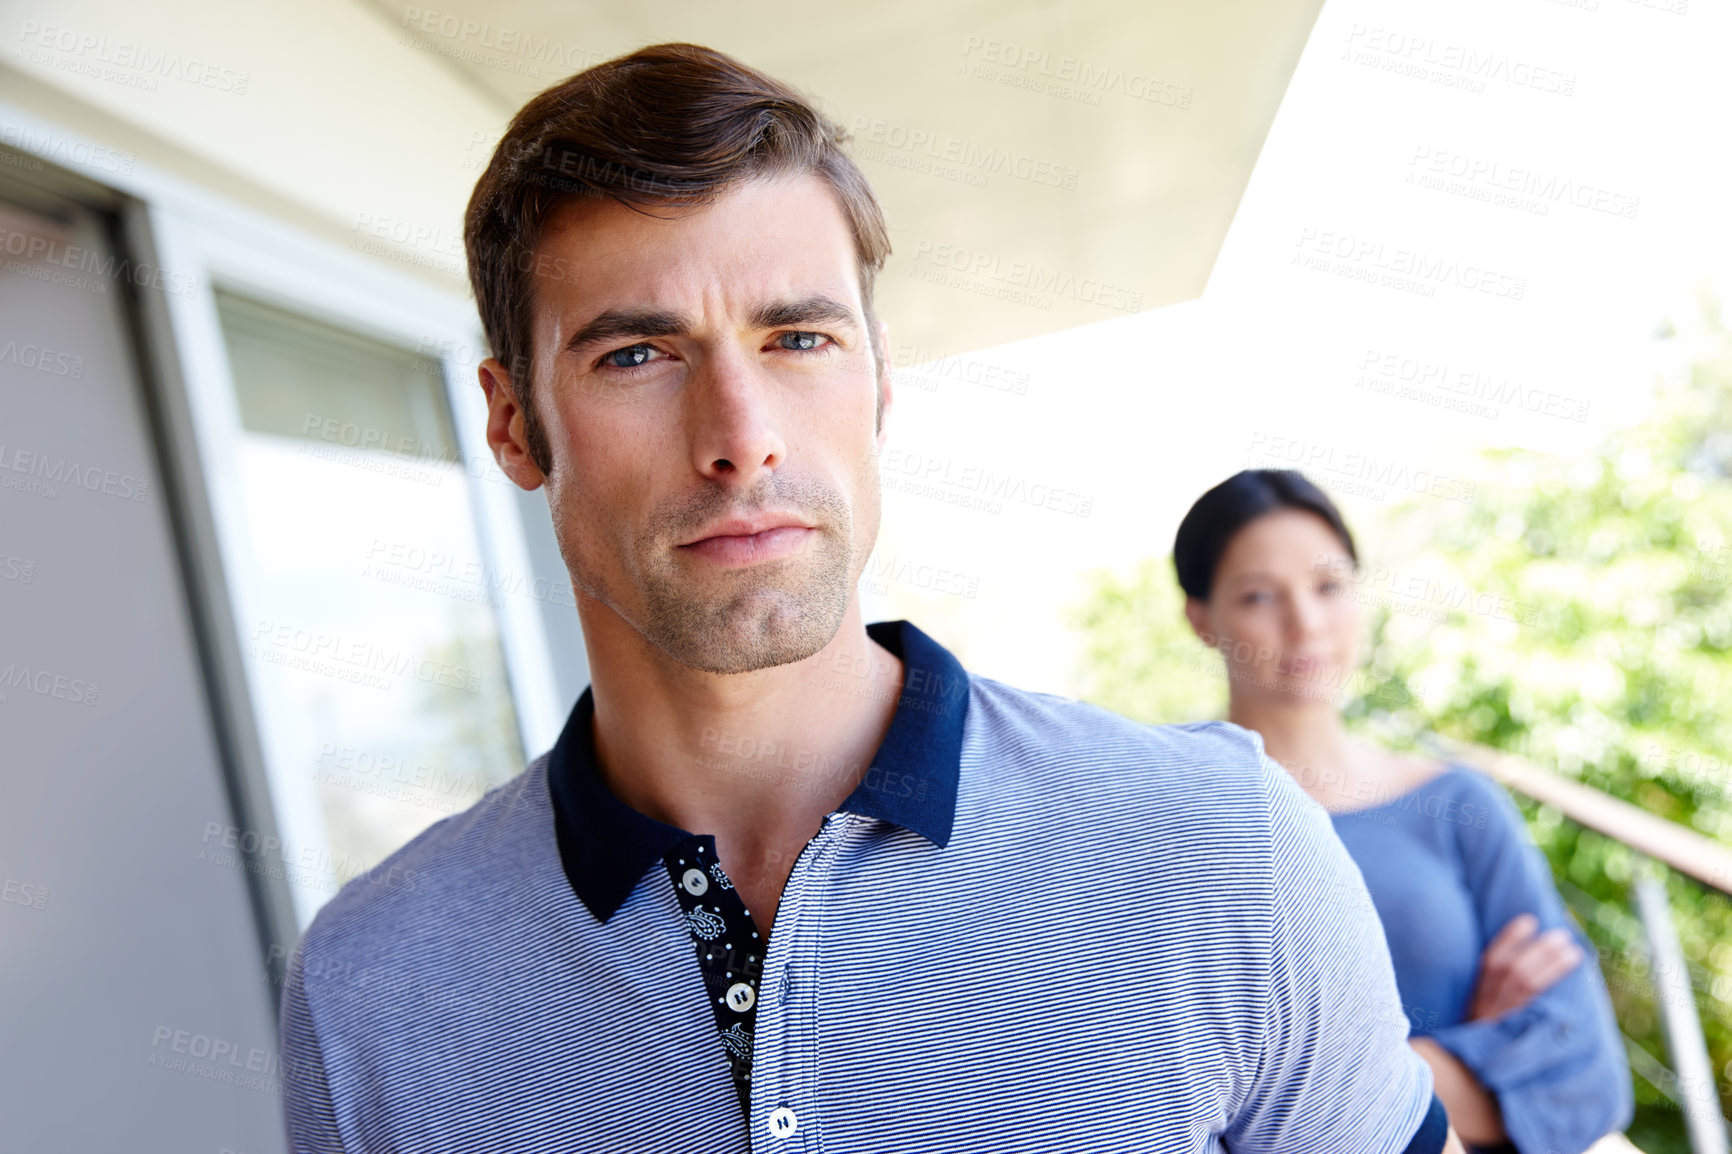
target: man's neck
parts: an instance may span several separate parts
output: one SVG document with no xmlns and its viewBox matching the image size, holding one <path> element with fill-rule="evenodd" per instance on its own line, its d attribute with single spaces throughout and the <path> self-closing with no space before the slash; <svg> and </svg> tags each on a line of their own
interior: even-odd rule
<svg viewBox="0 0 1732 1154">
<path fill-rule="evenodd" d="M 797 663 L 736 675 L 702 674 L 671 662 L 616 617 L 629 636 L 607 626 L 590 633 L 595 753 L 602 778 L 617 797 L 640 812 L 688 831 L 715 835 L 719 857 L 766 936 L 781 889 L 801 849 L 865 775 L 894 717 L 903 674 L 901 660 L 868 638 L 855 597 L 834 639 L 814 656 Z"/>
</svg>

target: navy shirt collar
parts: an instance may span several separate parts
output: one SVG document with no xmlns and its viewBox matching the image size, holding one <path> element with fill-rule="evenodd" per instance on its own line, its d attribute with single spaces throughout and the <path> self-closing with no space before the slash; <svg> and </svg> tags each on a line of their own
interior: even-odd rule
<svg viewBox="0 0 1732 1154">
<path fill-rule="evenodd" d="M 868 624 L 869 638 L 902 660 L 904 681 L 891 724 L 863 780 L 837 809 L 894 823 L 922 836 L 940 848 L 947 844 L 953 827 L 968 690 L 967 673 L 951 653 L 907 621 Z M 573 890 L 599 920 L 606 922 L 624 902 L 646 869 L 675 846 L 695 834 L 646 816 L 619 800 L 604 783 L 595 759 L 593 739 L 593 696 L 587 688 L 573 709 L 549 757 L 547 769 L 562 863 Z M 873 692 L 872 683 L 857 681 L 850 658 L 837 657 L 837 669 L 821 668 L 816 673 L 864 693 Z"/>
</svg>

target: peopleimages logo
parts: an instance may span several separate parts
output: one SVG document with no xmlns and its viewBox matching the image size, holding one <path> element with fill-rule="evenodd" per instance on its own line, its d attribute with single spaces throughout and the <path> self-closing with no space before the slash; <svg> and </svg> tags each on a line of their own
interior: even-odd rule
<svg viewBox="0 0 1732 1154">
<path fill-rule="evenodd" d="M 927 454 L 892 447 L 886 449 L 880 460 L 881 475 L 887 488 L 946 499 L 952 494 L 963 495 L 985 503 L 988 512 L 1001 512 L 1003 502 L 1020 503 L 1034 508 L 1086 518 L 1092 510 L 1093 497 L 1012 473 L 998 473 L 988 468 L 939 455 Z"/>
<path fill-rule="evenodd" d="M 1076 168 L 999 147 L 988 147 L 956 137 L 857 115 L 852 122 L 852 133 L 857 141 L 866 145 L 881 145 L 897 152 L 904 152 L 988 175 L 999 175 L 1069 190 L 1076 189 L 1080 171 Z M 874 155 L 873 159 L 888 159 Z"/>
<path fill-rule="evenodd" d="M 1415 356 L 1369 347 L 1364 354 L 1355 387 L 1440 402 L 1448 399 L 1451 407 L 1493 418 L 1499 414 L 1496 405 L 1579 423 L 1586 422 L 1591 402 L 1580 398 L 1524 386 L 1508 378 L 1478 368 L 1453 366 L 1441 359 Z"/>
<path fill-rule="evenodd" d="M 401 676 L 430 685 L 475 693 L 480 691 L 481 673 L 449 662 L 436 661 L 402 649 L 261 618 L 254 630 L 248 654 L 270 663 L 382 689 L 390 689 L 394 677 Z"/>
<path fill-rule="evenodd" d="M 886 594 L 892 583 L 931 592 L 971 598 L 977 596 L 980 580 L 978 575 L 948 568 L 928 562 L 895 556 L 884 556 L 874 553 L 862 575 L 862 587 L 879 594 Z"/>
<path fill-rule="evenodd" d="M 1092 105 L 1099 105 L 1104 92 L 1180 110 L 1189 108 L 1193 94 L 1191 87 L 1165 80 L 1156 69 L 1141 70 L 1102 63 L 978 35 L 969 35 L 965 41 L 959 71 L 971 76 Z"/>
<path fill-rule="evenodd" d="M 52 375 L 77 378 L 83 375 L 85 361 L 83 357 L 61 352 L 39 345 L 8 340 L 0 345 L 0 362 L 7 362 Z"/>
<path fill-rule="evenodd" d="M 1337 492 L 1350 492 L 1383 500 L 1389 487 L 1448 500 L 1472 502 L 1477 483 L 1423 468 L 1413 468 L 1405 462 L 1373 454 L 1268 431 L 1255 430 L 1249 443 L 1244 468 L 1290 468 L 1332 474 L 1331 483 Z"/>
<path fill-rule="evenodd" d="M 942 355 L 927 347 L 905 343 L 897 346 L 893 362 L 900 367 L 896 371 L 896 383 L 899 388 L 906 383 L 912 387 L 933 392 L 940 384 L 952 381 L 1021 396 L 1029 391 L 1030 371 L 1007 367 L 976 357 L 964 355 Z"/>
<path fill-rule="evenodd" d="M 59 136 L 24 126 L 0 124 L 0 142 L 19 150 L 64 166 L 94 169 L 106 173 L 124 175 L 132 172 L 136 162 L 134 155 L 119 150 Z"/>
<path fill-rule="evenodd" d="M 3 478 L 7 488 L 20 488 L 26 483 L 43 496 L 57 496 L 55 485 L 65 485 L 137 502 L 145 501 L 148 491 L 148 480 L 93 464 L 31 451 L 0 443 L 0 473 L 19 474 L 36 480 L 17 484 L 12 476 Z"/>
<path fill-rule="evenodd" d="M 1428 35 L 1410 33 L 1374 25 L 1354 23 L 1346 38 L 1346 57 L 1357 63 L 1482 92 L 1488 82 L 1499 82 L 1561 96 L 1573 95 L 1577 74 L 1540 66 L 1505 53 L 1453 42 L 1440 42 Z"/>
<path fill-rule="evenodd" d="M 1309 227 L 1302 227 L 1291 263 L 1318 270 L 1335 272 L 1376 283 L 1412 284 L 1435 292 L 1436 285 L 1450 286 L 1512 301 L 1521 301 L 1525 296 L 1526 278 L 1458 259 L 1430 254 L 1416 248 L 1391 246 L 1380 239 Z"/>
<path fill-rule="evenodd" d="M 96 275 L 97 292 L 106 292 L 107 284 L 114 281 L 129 282 L 141 288 L 150 288 L 191 298 L 197 295 L 200 279 L 160 269 L 148 264 L 100 252 L 88 247 L 65 244 L 38 233 L 0 228 L 0 256 L 20 258 L 6 263 L 10 271 L 14 265 L 37 264 L 56 267 Z"/>
<path fill-rule="evenodd" d="M 570 44 L 550 38 L 539 39 L 532 31 L 471 19 L 459 14 L 410 6 L 404 9 L 401 24 L 405 28 L 428 37 L 439 37 L 458 49 L 478 48 L 505 58 L 520 57 L 523 61 L 550 65 L 559 70 L 574 72 L 602 63 L 609 57 L 589 47 Z M 500 60 L 472 51 L 448 52 L 441 48 L 440 53 L 475 62 L 500 66 Z M 539 67 L 512 68 L 532 76 L 541 76 Z"/>
<path fill-rule="evenodd" d="M 1142 294 L 1095 279 L 1044 267 L 1029 261 L 1007 261 L 997 254 L 922 238 L 916 242 L 911 275 L 960 277 L 961 281 L 947 281 L 959 287 L 977 286 L 974 291 L 1000 289 L 1044 302 L 1049 309 L 1052 299 L 1067 298 L 1117 311 L 1132 312 L 1142 308 Z"/>
<path fill-rule="evenodd" d="M 124 83 L 154 92 L 160 79 L 170 79 L 234 95 L 245 95 L 251 75 L 172 51 L 155 49 L 127 41 L 26 19 L 17 38 L 28 47 L 59 53 L 61 57 L 39 60 L 51 66 Z"/>
<path fill-rule="evenodd" d="M 1418 144 L 1410 161 L 1406 182 L 1443 191 L 1458 192 L 1545 215 L 1555 203 L 1616 217 L 1636 219 L 1641 198 L 1525 165 L 1513 165 L 1497 159 Z"/>
<path fill-rule="evenodd" d="M 4 701 L 9 691 L 22 691 L 93 708 L 97 703 L 100 686 L 97 682 L 82 679 L 25 664 L 9 663 L 0 668 L 0 701 Z"/>
</svg>

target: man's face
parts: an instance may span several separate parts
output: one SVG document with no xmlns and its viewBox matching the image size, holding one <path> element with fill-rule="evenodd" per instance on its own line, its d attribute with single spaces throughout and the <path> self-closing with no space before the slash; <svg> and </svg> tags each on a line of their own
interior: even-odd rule
<svg viewBox="0 0 1732 1154">
<path fill-rule="evenodd" d="M 801 661 L 835 637 L 876 536 L 880 518 L 878 392 L 889 388 L 871 355 L 850 230 L 830 188 L 814 175 L 742 183 L 705 208 L 649 216 L 609 201 L 573 201 L 554 212 L 536 258 L 533 400 L 551 450 L 552 471 L 544 476 L 523 454 L 500 449 L 501 463 L 521 485 L 545 482 L 557 537 L 576 589 L 605 606 L 660 650 L 691 668 L 722 674 Z"/>
</svg>

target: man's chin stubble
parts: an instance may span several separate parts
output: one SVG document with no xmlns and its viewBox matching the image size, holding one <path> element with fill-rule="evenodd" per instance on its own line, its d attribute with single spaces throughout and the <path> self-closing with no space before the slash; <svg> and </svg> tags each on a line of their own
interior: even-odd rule
<svg viewBox="0 0 1732 1154">
<path fill-rule="evenodd" d="M 706 599 L 670 582 L 650 588 L 640 631 L 651 643 L 677 661 L 701 672 L 728 674 L 751 672 L 806 660 L 829 644 L 840 628 L 850 603 L 847 559 L 830 558 L 819 565 L 792 589 L 769 582 L 718 600 Z"/>
</svg>

